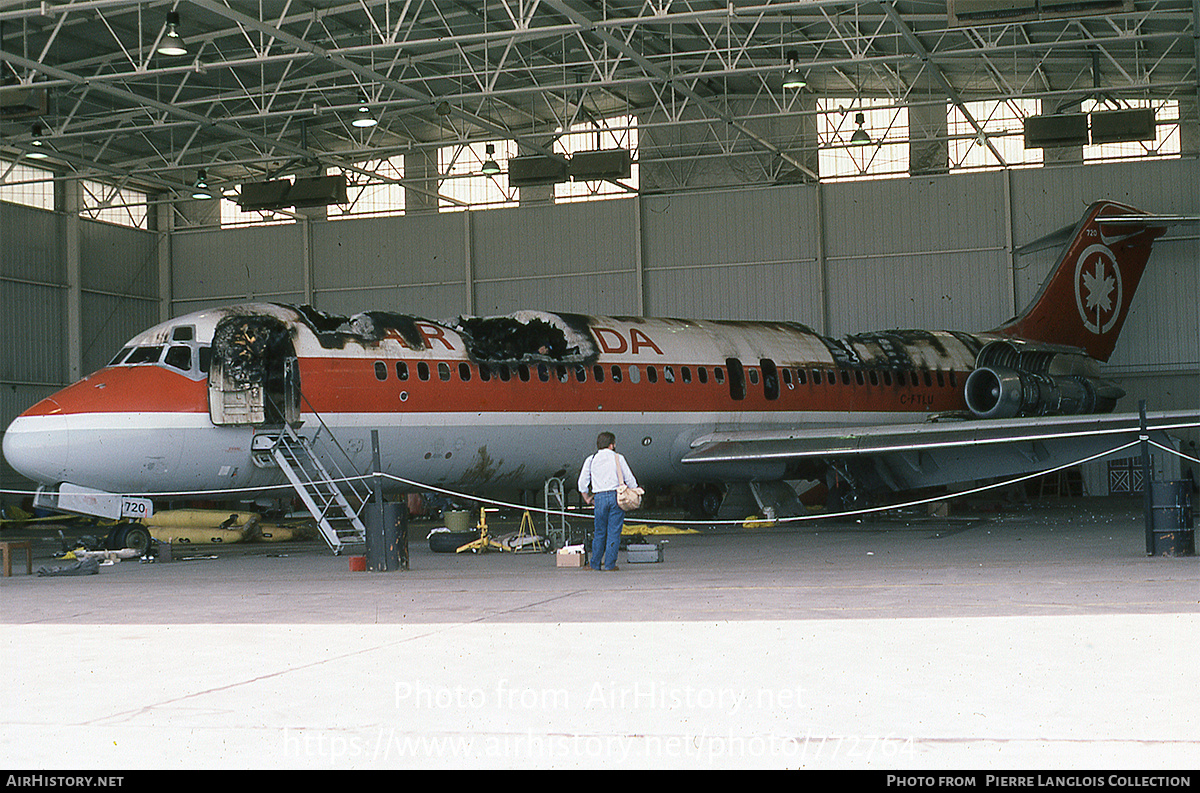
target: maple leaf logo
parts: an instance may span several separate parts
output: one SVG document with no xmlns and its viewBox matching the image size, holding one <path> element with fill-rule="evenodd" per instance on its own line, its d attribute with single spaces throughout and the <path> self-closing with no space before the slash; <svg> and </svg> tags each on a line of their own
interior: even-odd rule
<svg viewBox="0 0 1200 793">
<path fill-rule="evenodd" d="M 1075 285 L 1076 304 L 1085 328 L 1093 334 L 1104 334 L 1114 327 L 1121 313 L 1122 303 L 1122 276 L 1118 265 L 1111 252 L 1105 245 L 1096 244 L 1085 251 L 1077 261 Z"/>
<path fill-rule="evenodd" d="M 1082 272 L 1083 285 L 1087 292 L 1086 304 L 1089 309 L 1097 310 L 1097 313 L 1107 313 L 1112 311 L 1112 293 L 1115 287 L 1115 281 L 1113 277 L 1105 274 L 1103 269 L 1104 261 L 1098 257 L 1096 261 L 1094 273 Z"/>
</svg>

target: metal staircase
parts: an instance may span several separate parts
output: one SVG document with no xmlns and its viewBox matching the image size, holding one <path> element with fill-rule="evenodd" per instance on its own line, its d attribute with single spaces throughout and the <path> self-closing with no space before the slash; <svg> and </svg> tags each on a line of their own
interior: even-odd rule
<svg viewBox="0 0 1200 793">
<path fill-rule="evenodd" d="M 330 463 L 336 469 L 331 473 L 314 452 L 311 440 L 297 433 L 290 424 L 284 424 L 277 434 L 261 435 L 257 437 L 270 437 L 273 441 L 269 449 L 271 457 L 286 476 L 316 522 L 321 533 L 335 555 L 339 555 L 347 546 L 360 545 L 366 542 L 366 529 L 359 515 L 370 499 L 370 493 L 355 475 L 347 477 L 334 461 Z"/>
</svg>

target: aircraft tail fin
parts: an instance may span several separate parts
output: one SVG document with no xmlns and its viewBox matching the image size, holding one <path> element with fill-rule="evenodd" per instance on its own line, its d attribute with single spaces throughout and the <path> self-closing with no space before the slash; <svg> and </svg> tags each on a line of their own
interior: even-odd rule
<svg viewBox="0 0 1200 793">
<path fill-rule="evenodd" d="M 1107 361 L 1114 348 L 1149 258 L 1153 241 L 1164 233 L 1169 225 L 1187 219 L 1153 216 L 1111 201 L 1093 203 L 1083 218 L 1067 236 L 1062 230 L 1045 239 L 1053 241 L 1068 239 L 1057 264 L 1031 303 L 1022 313 L 992 332 L 1032 341 L 1078 347 L 1099 361 Z M 1039 247 L 1040 241 L 1026 246 L 1026 250 Z"/>
</svg>

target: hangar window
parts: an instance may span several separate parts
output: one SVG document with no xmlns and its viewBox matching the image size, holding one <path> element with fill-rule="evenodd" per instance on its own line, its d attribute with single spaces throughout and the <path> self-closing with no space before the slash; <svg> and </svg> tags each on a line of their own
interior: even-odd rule
<svg viewBox="0 0 1200 793">
<path fill-rule="evenodd" d="M 147 195 L 141 192 L 89 180 L 81 180 L 81 202 L 80 217 L 129 227 L 145 229 L 147 225 Z"/>
<path fill-rule="evenodd" d="M 1151 140 L 1082 146 L 1084 162 L 1089 162 L 1131 159 L 1147 159 L 1165 157 L 1179 157 L 1181 150 L 1181 139 L 1178 102 L 1174 100 L 1123 100 L 1119 108 L 1096 100 L 1089 100 L 1082 103 L 1080 111 L 1086 113 L 1149 108 L 1154 111 L 1155 137 Z"/>
<path fill-rule="evenodd" d="M 385 362 L 381 361 L 376 361 L 374 364 L 374 369 L 377 380 L 382 381 L 386 381 L 388 378 L 388 368 Z"/>
<path fill-rule="evenodd" d="M 906 175 L 909 169 L 909 133 L 908 110 L 893 99 L 869 99 L 861 97 L 826 97 L 817 99 L 818 122 L 819 172 L 822 179 L 867 179 Z M 869 136 L 871 142 L 865 146 L 850 140 L 859 127 L 857 120 L 860 114 L 863 118 L 862 128 Z"/>
<path fill-rule="evenodd" d="M 957 104 L 949 104 L 947 118 L 949 167 L 952 172 L 979 169 L 991 169 L 1003 167 L 1041 165 L 1044 151 L 1040 148 L 1024 148 L 1024 122 L 1026 118 L 1040 114 L 1040 102 L 1036 99 L 1010 99 L 1005 101 L 990 101 L 968 102 L 962 105 L 987 136 L 984 141 Z M 994 148 L 1005 162 L 999 162 L 993 152 Z"/>
<path fill-rule="evenodd" d="M 0 200 L 51 211 L 55 210 L 54 183 L 54 172 L 21 164 L 14 164 L 8 161 L 0 161 Z"/>
</svg>

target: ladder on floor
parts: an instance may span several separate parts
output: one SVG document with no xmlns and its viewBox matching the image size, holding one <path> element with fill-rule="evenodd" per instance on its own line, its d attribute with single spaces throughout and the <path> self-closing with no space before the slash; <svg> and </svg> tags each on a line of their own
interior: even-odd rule
<svg viewBox="0 0 1200 793">
<path fill-rule="evenodd" d="M 290 424 L 284 424 L 271 448 L 271 456 L 290 482 L 309 512 L 313 516 L 322 535 L 336 556 L 349 546 L 365 544 L 366 540 L 366 529 L 360 514 L 370 499 L 370 492 L 356 476 L 347 477 L 334 461 L 330 462 L 334 469 L 332 473 L 315 454 L 310 440 L 296 432 Z"/>
</svg>

